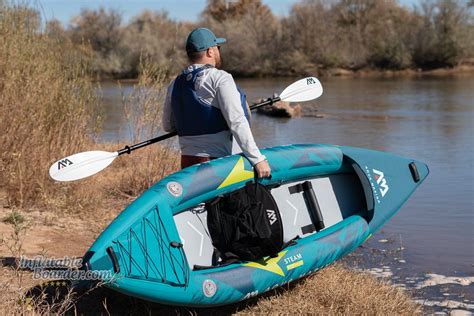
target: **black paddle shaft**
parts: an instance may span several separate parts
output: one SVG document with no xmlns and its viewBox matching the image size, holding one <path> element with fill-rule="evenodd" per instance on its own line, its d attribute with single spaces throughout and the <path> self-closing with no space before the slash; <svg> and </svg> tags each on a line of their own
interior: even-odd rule
<svg viewBox="0 0 474 316">
<path fill-rule="evenodd" d="M 118 155 L 121 155 L 126 153 L 129 154 L 133 151 L 140 148 L 159 142 L 175 136 L 177 135 L 177 132 L 173 132 L 171 133 L 165 134 L 133 145 L 131 146 L 126 146 L 122 149 L 118 150 Z M 264 101 L 250 106 L 250 110 L 254 110 L 261 107 L 266 105 L 270 105 L 277 102 L 281 100 L 281 98 L 279 97 L 275 97 L 273 98 L 269 98 Z"/>
</svg>

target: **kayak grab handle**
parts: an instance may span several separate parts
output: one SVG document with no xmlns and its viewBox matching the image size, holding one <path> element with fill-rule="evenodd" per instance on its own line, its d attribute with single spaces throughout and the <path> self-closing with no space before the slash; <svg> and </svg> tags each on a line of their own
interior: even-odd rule
<svg viewBox="0 0 474 316">
<path fill-rule="evenodd" d="M 120 271 L 120 266 L 119 266 L 117 257 L 112 247 L 108 247 L 106 250 L 106 251 L 109 256 L 111 260 L 113 265 L 114 273 L 119 273 Z"/>
<path fill-rule="evenodd" d="M 82 265 L 80 269 L 83 270 L 87 271 L 91 270 L 90 262 L 89 262 L 92 257 L 93 256 L 95 252 L 93 251 L 87 251 L 83 257 L 82 260 Z"/>
<path fill-rule="evenodd" d="M 419 182 L 420 180 L 420 176 L 416 166 L 415 162 L 411 162 L 409 165 L 409 168 L 413 179 L 415 183 Z"/>
</svg>

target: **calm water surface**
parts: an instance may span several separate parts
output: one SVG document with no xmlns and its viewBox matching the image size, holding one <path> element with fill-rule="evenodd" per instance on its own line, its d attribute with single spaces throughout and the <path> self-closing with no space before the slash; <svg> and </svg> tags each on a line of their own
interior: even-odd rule
<svg viewBox="0 0 474 316">
<path fill-rule="evenodd" d="M 404 247 L 403 258 L 407 261 L 403 268 L 417 274 L 432 272 L 450 275 L 474 275 L 474 130 L 474 77 L 406 79 L 323 79 L 324 95 L 316 101 L 303 103 L 303 117 L 288 119 L 276 119 L 257 114 L 253 116 L 252 127 L 258 146 L 265 147 L 294 143 L 323 143 L 363 147 L 391 152 L 426 162 L 431 172 L 424 184 L 419 188 L 395 217 L 385 225 L 383 231 L 372 238 L 370 243 L 375 247 L 384 247 L 376 241 L 385 238 Z M 106 102 L 107 120 L 104 124 L 103 140 L 116 140 L 127 138 L 127 128 L 120 105 L 121 92 L 117 85 L 109 82 L 102 85 L 102 93 Z M 266 98 L 282 91 L 293 79 L 252 80 L 238 80 L 239 85 L 245 90 L 250 101 L 259 98 Z M 123 85 L 121 93 L 128 93 L 131 86 Z M 317 118 L 315 114 L 323 114 L 324 118 Z"/>
</svg>

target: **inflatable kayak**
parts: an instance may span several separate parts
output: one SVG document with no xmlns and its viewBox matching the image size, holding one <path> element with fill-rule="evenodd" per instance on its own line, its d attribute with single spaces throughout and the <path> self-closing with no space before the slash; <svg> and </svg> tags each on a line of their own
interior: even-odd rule
<svg viewBox="0 0 474 316">
<path fill-rule="evenodd" d="M 251 165 L 242 155 L 233 155 L 183 169 L 161 180 L 130 204 L 101 234 L 84 256 L 83 268 L 102 273 L 106 286 L 128 295 L 159 303 L 202 307 L 228 304 L 255 296 L 315 272 L 352 251 L 360 245 L 396 213 L 429 173 L 428 167 L 422 162 L 382 152 L 357 148 L 313 144 L 281 146 L 262 150 L 272 168 L 272 177 L 261 181 L 275 206 L 265 212 L 269 225 L 277 221 L 281 225 L 283 246 L 275 254 L 251 261 L 241 259 L 222 265 L 215 260 L 217 239 L 209 232 L 207 203 L 221 197 L 226 197 L 255 181 Z"/>
</svg>

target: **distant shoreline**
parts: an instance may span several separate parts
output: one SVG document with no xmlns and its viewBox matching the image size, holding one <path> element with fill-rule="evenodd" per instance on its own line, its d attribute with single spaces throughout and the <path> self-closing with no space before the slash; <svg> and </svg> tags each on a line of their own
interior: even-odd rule
<svg viewBox="0 0 474 316">
<path fill-rule="evenodd" d="M 336 77 L 343 78 L 390 78 L 413 77 L 440 77 L 474 75 L 474 62 L 463 64 L 453 67 L 436 68 L 428 70 L 416 69 L 393 70 L 369 68 L 366 68 L 355 70 L 340 68 L 318 69 L 310 70 L 306 73 L 296 74 L 283 74 L 277 77 L 296 77 L 314 75 L 325 78 L 332 78 Z M 117 81 L 121 83 L 128 83 L 133 84 L 138 82 L 138 78 L 130 78 L 116 79 L 108 77 L 100 77 L 97 81 Z M 235 78 L 240 79 L 255 79 L 275 77 L 276 76 L 244 76 L 234 75 Z"/>
<path fill-rule="evenodd" d="M 468 63 L 457 66 L 448 68 L 437 68 L 428 70 L 416 69 L 392 70 L 386 70 L 365 68 L 358 70 L 351 70 L 339 68 L 329 69 L 327 73 L 323 73 L 323 76 L 336 77 L 368 78 L 377 78 L 400 77 L 441 77 L 448 76 L 467 75 L 474 74 L 474 63 Z"/>
</svg>

